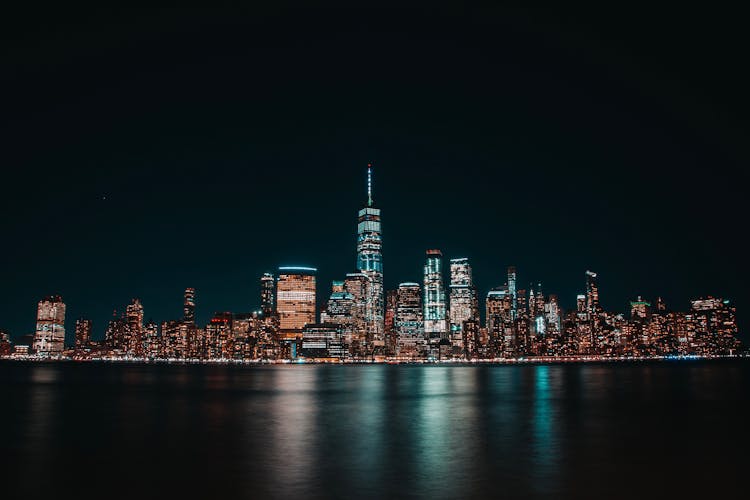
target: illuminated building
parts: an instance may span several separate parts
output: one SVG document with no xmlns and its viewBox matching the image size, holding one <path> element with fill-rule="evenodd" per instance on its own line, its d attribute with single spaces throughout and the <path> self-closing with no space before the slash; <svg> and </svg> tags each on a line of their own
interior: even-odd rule
<svg viewBox="0 0 750 500">
<path fill-rule="evenodd" d="M 578 313 L 585 314 L 587 310 L 586 309 L 586 296 L 582 294 L 578 294 L 576 299 L 577 309 L 576 309 Z"/>
<path fill-rule="evenodd" d="M 474 286 L 471 266 L 466 258 L 450 259 L 450 307 L 449 311 L 450 327 L 450 339 L 452 344 L 460 353 L 464 350 L 463 322 L 471 320 L 478 320 L 479 316 L 477 294 Z"/>
<path fill-rule="evenodd" d="M 29 346 L 27 345 L 15 345 L 13 348 L 13 353 L 16 355 L 21 356 L 25 356 L 29 355 Z"/>
<path fill-rule="evenodd" d="M 638 300 L 630 302 L 631 310 L 631 319 L 645 319 L 649 316 L 651 304 L 640 296 L 636 299 Z"/>
<path fill-rule="evenodd" d="M 736 337 L 738 330 L 736 320 L 736 309 L 731 305 L 729 300 L 711 297 L 691 300 L 691 318 L 693 325 L 693 344 L 692 349 L 695 354 L 703 355 L 710 354 L 734 354 L 739 347 L 739 343 Z"/>
<path fill-rule="evenodd" d="M 130 355 L 141 356 L 143 346 L 142 341 L 144 313 L 142 304 L 138 298 L 134 298 L 126 308 L 125 321 L 125 345 L 123 346 Z"/>
<path fill-rule="evenodd" d="M 482 345 L 481 338 L 481 331 L 479 319 L 470 319 L 465 321 L 464 322 L 462 327 L 463 343 L 463 354 L 466 359 L 475 359 L 479 358 Z"/>
<path fill-rule="evenodd" d="M 435 344 L 442 338 L 447 338 L 448 332 L 446 316 L 447 312 L 446 307 L 446 298 L 443 280 L 442 269 L 442 254 L 440 250 L 435 249 L 431 249 L 426 251 L 426 262 L 424 268 L 424 289 L 423 293 L 424 313 L 424 322 L 425 336 L 430 344 Z"/>
<path fill-rule="evenodd" d="M 544 353 L 550 355 L 555 355 L 560 352 L 562 327 L 562 316 L 558 301 L 557 295 L 551 294 L 544 306 L 545 326 Z"/>
<path fill-rule="evenodd" d="M 143 356 L 150 358 L 156 358 L 161 357 L 162 352 L 161 339 L 159 335 L 159 331 L 158 324 L 153 321 L 149 321 L 144 325 L 143 334 Z"/>
<path fill-rule="evenodd" d="M 374 347 L 382 347 L 384 343 L 384 296 L 381 223 L 380 209 L 373 207 L 372 188 L 372 164 L 368 164 L 367 191 L 368 197 L 366 205 L 358 212 L 357 241 L 357 270 L 369 278 L 369 285 L 366 291 L 365 298 L 364 318 L 366 329 L 366 341 Z"/>
<path fill-rule="evenodd" d="M 507 356 L 511 356 L 515 348 L 515 333 L 514 322 L 512 318 L 512 308 L 513 300 L 507 288 L 504 287 L 499 289 L 490 290 L 487 295 L 485 302 L 486 314 L 486 326 L 489 339 L 489 348 L 491 356 L 496 357 Z"/>
<path fill-rule="evenodd" d="M 264 273 L 260 280 L 261 286 L 261 309 L 264 316 L 269 316 L 275 313 L 275 304 L 276 284 L 274 275 L 270 273 Z"/>
<path fill-rule="evenodd" d="M 33 342 L 33 348 L 36 353 L 44 355 L 61 353 L 64 349 L 65 331 L 64 324 L 66 307 L 61 297 L 56 295 L 46 297 L 38 303 L 36 327 Z"/>
<path fill-rule="evenodd" d="M 112 350 L 125 351 L 127 350 L 127 326 L 125 321 L 122 317 L 118 317 L 115 310 L 113 313 L 113 318 L 109 321 L 105 330 L 105 345 Z"/>
<path fill-rule="evenodd" d="M 425 340 L 422 297 L 422 288 L 418 283 L 406 282 L 399 284 L 396 295 L 396 306 L 394 324 L 396 334 L 397 354 L 405 356 L 416 356 L 423 351 Z"/>
<path fill-rule="evenodd" d="M 597 278 L 597 273 L 586 270 L 586 307 L 589 314 L 593 316 L 600 311 L 599 302 L 599 296 Z"/>
<path fill-rule="evenodd" d="M 206 326 L 206 335 L 207 357 L 210 359 L 227 359 L 231 358 L 232 348 L 232 323 L 233 317 L 231 312 L 216 312 Z"/>
<path fill-rule="evenodd" d="M 509 266 L 507 269 L 507 291 L 510 297 L 511 303 L 511 319 L 514 320 L 517 318 L 518 307 L 517 300 L 517 291 L 516 287 L 517 283 L 517 277 L 516 268 L 513 266 Z"/>
<path fill-rule="evenodd" d="M 9 333 L 3 330 L 0 330 L 0 356 L 6 356 L 11 354 L 12 350 L 12 345 Z"/>
<path fill-rule="evenodd" d="M 340 281 L 334 281 L 332 287 L 332 292 L 327 303 L 326 309 L 321 315 L 321 323 L 331 323 L 339 325 L 346 345 L 351 345 L 356 326 L 363 323 L 359 322 L 356 313 L 356 300 L 353 294 L 345 290 L 344 282 Z"/>
<path fill-rule="evenodd" d="M 195 289 L 191 288 L 186 288 L 184 294 L 183 322 L 195 324 Z"/>
<path fill-rule="evenodd" d="M 187 348 L 188 342 L 186 329 L 182 321 L 168 321 L 162 323 L 161 328 L 163 348 L 161 355 L 165 358 L 170 359 L 181 359 L 187 357 L 188 350 Z"/>
<path fill-rule="evenodd" d="M 385 327 L 385 341 L 386 353 L 391 355 L 396 353 L 397 345 L 397 334 L 395 324 L 395 318 L 398 299 L 398 290 L 388 290 L 386 293 L 386 302 L 384 323 Z"/>
<path fill-rule="evenodd" d="M 367 327 L 366 322 L 367 297 L 371 279 L 369 276 L 363 273 L 348 273 L 344 281 L 344 290 L 353 296 L 353 303 L 351 311 L 352 320 L 352 338 L 349 342 L 351 346 L 353 353 L 358 353 L 365 349 Z"/>
<path fill-rule="evenodd" d="M 231 330 L 231 349 L 228 349 L 227 355 L 233 359 L 240 360 L 250 359 L 254 357 L 254 353 L 256 341 L 255 335 L 256 327 L 256 321 L 260 321 L 257 311 L 256 313 L 235 313 L 232 315 Z"/>
<path fill-rule="evenodd" d="M 88 347 L 91 340 L 92 326 L 92 322 L 90 319 L 80 318 L 76 320 L 75 329 L 75 349 L 82 349 Z"/>
<path fill-rule="evenodd" d="M 529 328 L 529 336 L 527 350 L 528 354 L 540 355 L 547 351 L 546 342 L 544 338 L 547 333 L 547 323 L 545 311 L 545 302 L 542 290 L 541 283 L 537 283 L 536 288 L 530 287 L 528 320 Z"/>
<path fill-rule="evenodd" d="M 530 346 L 530 325 L 527 296 L 525 288 L 517 290 L 516 307 L 517 305 L 516 317 L 513 323 L 513 328 L 514 340 L 512 350 L 507 353 L 506 356 L 518 356 L 527 354 Z"/>
<path fill-rule="evenodd" d="M 316 323 L 316 281 L 315 277 L 316 269 L 308 267 L 280 267 L 278 277 L 276 299 L 277 312 L 279 316 L 279 328 L 282 339 L 293 339 L 299 336 L 307 323 Z"/>
<path fill-rule="evenodd" d="M 343 337 L 340 325 L 332 323 L 312 323 L 305 326 L 302 333 L 301 351 L 300 356 L 314 358 L 335 358 L 339 359 L 344 358 L 347 354 L 342 337 Z"/>
</svg>

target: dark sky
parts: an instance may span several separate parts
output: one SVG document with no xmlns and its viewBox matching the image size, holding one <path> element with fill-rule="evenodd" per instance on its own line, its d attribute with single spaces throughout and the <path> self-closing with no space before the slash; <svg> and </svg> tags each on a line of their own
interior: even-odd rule
<svg viewBox="0 0 750 500">
<path fill-rule="evenodd" d="M 425 248 L 441 248 L 447 257 L 469 256 L 481 294 L 505 281 L 505 266 L 517 265 L 520 285 L 541 280 L 547 293 L 558 293 L 564 306 L 572 306 L 588 268 L 599 272 L 603 306 L 621 312 L 635 295 L 663 295 L 674 309 L 686 309 L 690 298 L 714 293 L 734 300 L 742 327 L 750 302 L 744 281 L 748 147 L 747 30 L 741 13 L 721 8 L 623 7 L 473 10 L 445 5 L 427 10 L 389 7 L 304 9 L 280 4 L 276 7 L 217 10 L 99 10 L 38 6 L 4 13 L 0 22 L 2 111 L 0 115 L 2 182 L 0 325 L 17 337 L 33 331 L 37 300 L 48 294 L 61 294 L 67 303 L 69 336 L 78 315 L 95 319 L 95 336 L 102 336 L 106 320 L 136 295 L 144 301 L 146 316 L 158 321 L 180 317 L 183 288 L 196 287 L 200 323 L 217 310 L 249 311 L 258 305 L 258 276 L 281 265 L 300 264 L 319 267 L 319 297 L 326 297 L 331 281 L 354 269 L 356 212 L 365 199 L 365 164 L 374 160 L 375 200 L 383 211 L 386 286 L 420 280 Z"/>
</svg>

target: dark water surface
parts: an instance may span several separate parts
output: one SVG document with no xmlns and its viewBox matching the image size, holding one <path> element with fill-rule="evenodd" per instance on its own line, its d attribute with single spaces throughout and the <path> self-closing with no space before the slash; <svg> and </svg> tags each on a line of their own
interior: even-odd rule
<svg viewBox="0 0 750 500">
<path fill-rule="evenodd" d="M 79 498 L 406 498 L 657 498 L 739 495 L 748 480 L 750 361 L 679 362 L 532 366 L 210 366 L 0 362 L 0 450 L 2 454 L 2 497 L 53 498 L 71 492 Z"/>
</svg>

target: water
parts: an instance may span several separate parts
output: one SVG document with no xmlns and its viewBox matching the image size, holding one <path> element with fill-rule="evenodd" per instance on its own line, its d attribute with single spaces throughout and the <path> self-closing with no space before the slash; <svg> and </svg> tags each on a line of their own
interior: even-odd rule
<svg viewBox="0 0 750 500">
<path fill-rule="evenodd" d="M 0 362 L 0 448 L 3 497 L 49 498 L 70 492 L 81 498 L 612 498 L 737 495 L 747 481 L 750 412 L 745 404 L 750 394 L 750 361 L 691 361 L 620 364 L 505 366 L 210 366 Z"/>
</svg>

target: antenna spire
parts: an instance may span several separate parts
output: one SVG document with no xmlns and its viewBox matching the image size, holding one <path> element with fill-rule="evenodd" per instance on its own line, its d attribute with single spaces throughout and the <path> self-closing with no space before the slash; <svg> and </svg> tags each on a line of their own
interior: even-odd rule
<svg viewBox="0 0 750 500">
<path fill-rule="evenodd" d="M 372 206 L 372 163 L 368 161 L 368 177 L 367 181 L 368 183 L 367 187 L 368 191 L 368 206 Z"/>
</svg>

